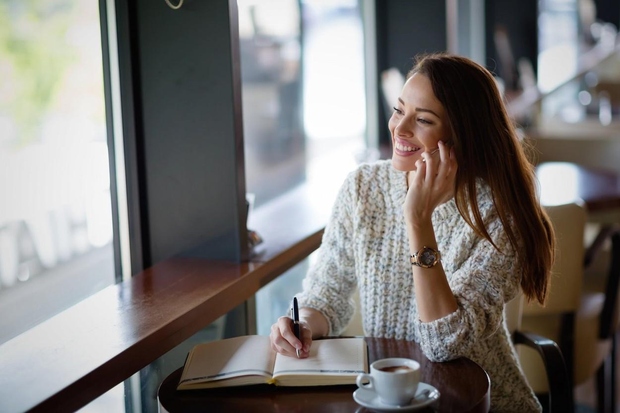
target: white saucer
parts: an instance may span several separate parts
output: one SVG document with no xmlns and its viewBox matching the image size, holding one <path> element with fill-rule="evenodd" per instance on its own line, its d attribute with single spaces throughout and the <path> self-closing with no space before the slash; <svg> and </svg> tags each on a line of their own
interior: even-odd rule
<svg viewBox="0 0 620 413">
<path fill-rule="evenodd" d="M 372 390 L 358 388 L 353 394 L 354 400 L 359 404 L 370 409 L 381 412 L 398 412 L 413 411 L 429 405 L 437 400 L 440 396 L 439 391 L 431 385 L 420 382 L 416 392 L 416 397 L 413 398 L 410 404 L 402 406 L 394 406 L 383 403 L 379 398 L 379 396 Z M 416 400 L 416 398 L 428 390 L 428 394 L 421 400 Z"/>
</svg>

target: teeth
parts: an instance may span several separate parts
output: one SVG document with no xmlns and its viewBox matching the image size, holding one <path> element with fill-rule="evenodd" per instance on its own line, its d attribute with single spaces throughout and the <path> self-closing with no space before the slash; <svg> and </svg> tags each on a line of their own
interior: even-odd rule
<svg viewBox="0 0 620 413">
<path fill-rule="evenodd" d="M 402 151 L 413 152 L 413 151 L 417 151 L 419 148 L 416 147 L 416 148 L 408 146 L 404 146 L 399 143 L 400 142 L 395 142 L 395 144 L 396 148 Z"/>
</svg>

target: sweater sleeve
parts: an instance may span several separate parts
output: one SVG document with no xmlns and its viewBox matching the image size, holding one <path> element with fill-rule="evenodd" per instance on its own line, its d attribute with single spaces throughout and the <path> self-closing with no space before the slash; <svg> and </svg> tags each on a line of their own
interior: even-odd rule
<svg viewBox="0 0 620 413">
<path fill-rule="evenodd" d="M 317 253 L 317 259 L 311 266 L 302 284 L 303 290 L 297 297 L 301 307 L 308 307 L 318 310 L 326 317 L 329 324 L 329 335 L 338 335 L 344 330 L 352 317 L 355 306 L 352 297 L 356 287 L 355 269 L 353 247 L 353 229 L 351 212 L 354 207 L 355 190 L 356 184 L 355 172 L 351 172 L 345 181 L 339 192 L 324 232 L 321 245 Z"/>
<path fill-rule="evenodd" d="M 448 274 L 449 283 L 457 301 L 457 310 L 442 318 L 424 324 L 416 319 L 418 339 L 424 353 L 431 361 L 447 361 L 469 353 L 476 343 L 496 333 L 503 326 L 503 313 L 504 303 L 515 297 L 519 290 L 521 274 L 517 264 L 515 253 L 498 218 L 488 226 L 487 230 L 501 251 L 496 250 L 487 240 L 478 238 L 466 259 L 452 274 Z"/>
</svg>

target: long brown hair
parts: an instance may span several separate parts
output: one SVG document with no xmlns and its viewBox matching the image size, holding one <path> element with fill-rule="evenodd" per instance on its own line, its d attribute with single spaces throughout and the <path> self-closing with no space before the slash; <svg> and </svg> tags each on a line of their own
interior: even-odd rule
<svg viewBox="0 0 620 413">
<path fill-rule="evenodd" d="M 550 271 L 554 260 L 554 232 L 549 218 L 537 199 L 534 167 L 525 154 L 524 143 L 519 138 L 512 122 L 509 117 L 494 78 L 488 70 L 467 58 L 443 53 L 416 56 L 416 63 L 407 77 L 419 73 L 429 78 L 435 95 L 445 108 L 452 130 L 452 141 L 458 165 L 455 187 L 455 200 L 459 212 L 476 233 L 496 246 L 488 232 L 482 219 L 477 200 L 476 180 L 480 178 L 486 182 L 491 190 L 494 205 L 510 242 L 515 251 L 522 271 L 521 288 L 528 299 L 537 299 L 542 305 L 545 301 Z"/>
</svg>

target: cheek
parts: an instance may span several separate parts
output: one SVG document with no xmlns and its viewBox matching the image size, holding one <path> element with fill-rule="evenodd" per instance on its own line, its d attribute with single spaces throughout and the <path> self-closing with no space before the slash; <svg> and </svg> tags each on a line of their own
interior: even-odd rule
<svg viewBox="0 0 620 413">
<path fill-rule="evenodd" d="M 394 121 L 391 118 L 388 123 L 388 127 L 389 131 L 393 134 L 395 127 L 396 126 Z"/>
<path fill-rule="evenodd" d="M 424 133 L 419 135 L 419 138 L 421 142 L 422 143 L 426 146 L 432 147 L 436 147 L 438 144 L 439 140 L 441 140 L 443 135 L 440 133 Z"/>
</svg>

